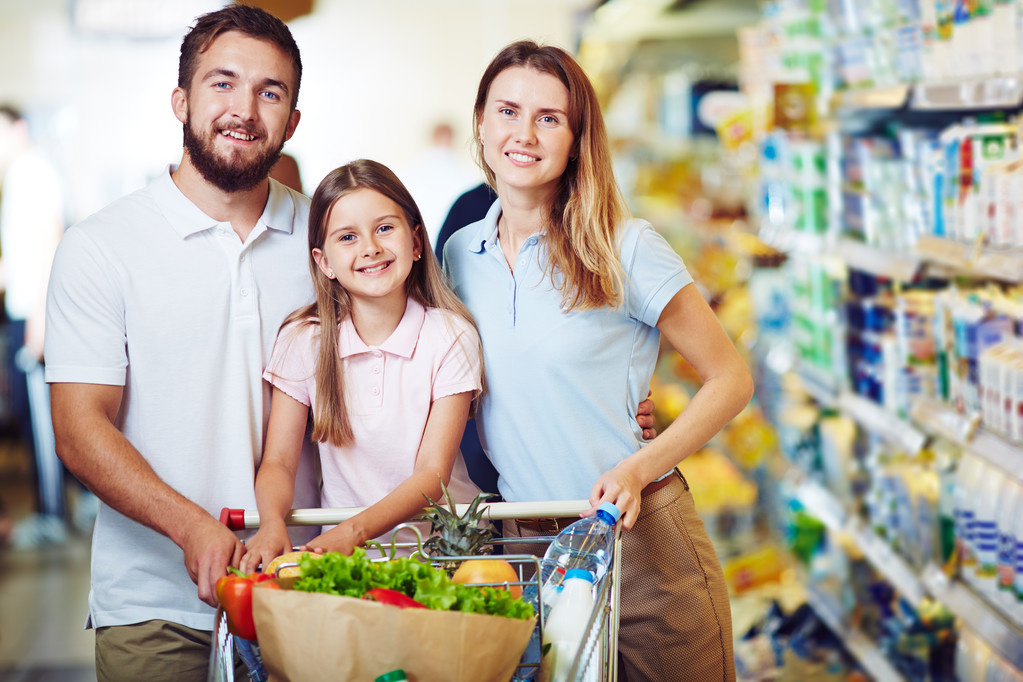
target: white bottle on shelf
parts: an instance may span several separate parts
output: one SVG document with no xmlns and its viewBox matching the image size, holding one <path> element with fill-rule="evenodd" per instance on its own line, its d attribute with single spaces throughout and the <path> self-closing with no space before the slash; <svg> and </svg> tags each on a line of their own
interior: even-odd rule
<svg viewBox="0 0 1023 682">
<path fill-rule="evenodd" d="M 1011 618 L 1016 608 L 1015 580 L 1017 539 L 1015 525 L 1015 518 L 1023 513 L 1023 485 L 1012 479 L 1007 479 L 1002 496 L 998 516 L 999 545 L 997 558 L 996 597 L 996 606 L 1007 616 Z"/>
<path fill-rule="evenodd" d="M 1010 613 L 1010 617 L 1019 627 L 1023 627 L 1023 491 L 1021 491 L 1013 517 L 1013 529 L 1016 543 L 1015 548 L 1014 593 L 1016 601 Z"/>
<path fill-rule="evenodd" d="M 959 556 L 960 578 L 971 583 L 976 561 L 972 539 L 974 512 L 974 504 L 976 500 L 976 484 L 984 465 L 974 454 L 967 452 L 963 452 L 956 472 L 954 494 L 955 544 Z"/>
<path fill-rule="evenodd" d="M 976 565 L 974 575 L 974 587 L 992 603 L 997 601 L 997 563 L 999 543 L 998 516 L 1004 491 L 1009 480 L 1005 473 L 993 466 L 986 466 L 979 483 L 973 523 L 973 543 L 976 555 Z"/>
</svg>

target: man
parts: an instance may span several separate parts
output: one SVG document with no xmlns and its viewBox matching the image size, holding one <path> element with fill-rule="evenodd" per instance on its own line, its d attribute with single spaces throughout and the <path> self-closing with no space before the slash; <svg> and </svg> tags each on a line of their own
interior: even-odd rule
<svg viewBox="0 0 1023 682">
<path fill-rule="evenodd" d="M 182 41 L 177 88 L 172 93 L 172 109 L 184 128 L 182 161 L 149 184 L 68 230 L 55 256 L 48 295 L 45 346 L 57 448 L 64 464 L 102 500 L 94 530 L 88 626 L 96 629 L 96 665 L 99 680 L 205 680 L 215 605 L 214 582 L 243 556 L 243 543 L 216 518 L 222 506 L 255 509 L 253 485 L 268 413 L 270 395 L 261 377 L 280 323 L 288 313 L 312 300 L 306 238 L 308 199 L 267 177 L 301 118 L 296 106 L 302 69 L 299 51 L 286 25 L 256 7 L 233 5 L 200 17 Z M 304 470 L 296 487 L 296 506 L 318 506 L 315 471 Z"/>
</svg>

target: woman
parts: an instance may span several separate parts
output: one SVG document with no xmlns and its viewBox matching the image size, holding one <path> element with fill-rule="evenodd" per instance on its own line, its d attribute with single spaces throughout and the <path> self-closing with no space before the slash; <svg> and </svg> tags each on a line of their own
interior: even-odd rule
<svg viewBox="0 0 1023 682">
<path fill-rule="evenodd" d="M 489 64 L 480 83 L 474 109 L 477 158 L 498 199 L 484 219 L 457 232 L 445 247 L 445 263 L 457 292 L 473 313 L 482 337 L 489 392 L 477 417 L 482 442 L 499 474 L 499 490 L 506 501 L 589 498 L 591 516 L 602 501 L 613 502 L 621 510 L 624 535 L 619 651 L 627 680 L 731 680 L 735 678 L 728 596 L 721 567 L 676 464 L 703 445 L 746 405 L 753 391 L 750 374 L 679 258 L 647 222 L 631 219 L 614 178 L 604 125 L 593 87 L 572 57 L 558 48 L 522 41 L 508 46 Z M 704 382 L 681 415 L 652 441 L 646 443 L 633 416 L 650 383 L 661 335 L 690 362 Z M 562 519 L 544 523 L 506 523 L 505 534 L 527 536 L 550 532 L 574 520 Z"/>
</svg>

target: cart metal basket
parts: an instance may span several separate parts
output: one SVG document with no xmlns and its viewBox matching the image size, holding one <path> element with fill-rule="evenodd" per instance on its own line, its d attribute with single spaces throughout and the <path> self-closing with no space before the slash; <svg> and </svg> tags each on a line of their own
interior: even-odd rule
<svg viewBox="0 0 1023 682">
<path fill-rule="evenodd" d="M 621 553 L 621 527 L 617 525 L 612 565 L 596 586 L 595 606 L 590 616 L 583 641 L 567 677 L 572 682 L 617 682 L 617 644 L 619 609 L 619 584 Z M 515 553 L 515 545 L 547 544 L 554 539 L 551 535 L 523 538 L 494 538 L 493 543 L 504 551 L 498 558 L 508 561 L 517 571 L 524 598 L 533 602 L 539 616 L 536 631 L 513 677 L 514 682 L 540 680 L 541 643 L 546 614 L 539 604 L 540 556 Z M 224 612 L 218 608 L 212 640 L 213 647 L 207 678 L 208 682 L 261 682 L 266 679 L 256 645 L 229 635 Z M 503 502 L 481 504 L 485 520 L 497 520 L 575 517 L 591 506 L 586 500 L 517 503 Z M 332 525 L 343 522 L 361 512 L 363 508 L 293 509 L 286 519 L 287 525 Z M 224 508 L 220 518 L 231 530 L 254 529 L 259 525 L 258 512 Z M 447 564 L 481 557 L 428 556 L 428 560 L 435 565 Z M 244 663 L 249 675 L 239 677 L 234 666 L 236 652 Z M 416 543 L 394 543 L 393 547 L 417 550 Z M 456 505 L 455 513 L 462 516 L 469 505 Z M 393 530 L 409 527 L 418 534 L 418 529 L 403 524 Z"/>
</svg>

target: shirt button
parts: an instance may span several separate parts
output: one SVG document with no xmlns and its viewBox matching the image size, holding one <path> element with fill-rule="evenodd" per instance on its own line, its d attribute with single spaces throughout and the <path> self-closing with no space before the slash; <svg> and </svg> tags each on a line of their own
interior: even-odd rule
<svg viewBox="0 0 1023 682">
<path fill-rule="evenodd" d="M 242 288 L 239 293 L 243 297 L 247 297 L 248 295 L 248 291 L 246 288 Z"/>
<path fill-rule="evenodd" d="M 239 262 L 245 262 L 246 258 L 246 256 L 245 255 L 241 255 L 239 258 Z"/>
<path fill-rule="evenodd" d="M 382 354 L 382 352 L 378 350 L 374 350 L 373 352 L 372 350 L 372 355 L 376 357 L 380 357 Z"/>
<path fill-rule="evenodd" d="M 381 368 L 379 366 L 375 366 L 373 369 L 373 373 L 375 374 L 379 374 L 381 372 Z"/>
<path fill-rule="evenodd" d="M 374 396 L 379 395 L 380 391 L 381 390 L 377 387 L 372 388 L 372 392 Z"/>
</svg>

